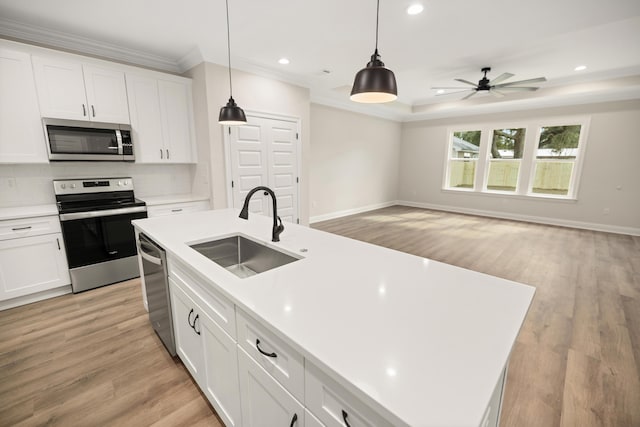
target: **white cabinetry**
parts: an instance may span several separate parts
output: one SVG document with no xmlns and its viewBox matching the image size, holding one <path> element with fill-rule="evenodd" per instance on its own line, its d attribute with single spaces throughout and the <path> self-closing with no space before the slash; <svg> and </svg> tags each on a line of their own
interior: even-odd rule
<svg viewBox="0 0 640 427">
<path fill-rule="evenodd" d="M 31 58 L 29 54 L 0 47 L 0 163 L 33 163 L 48 162 L 43 130 L 41 121 L 31 63 Z"/>
<path fill-rule="evenodd" d="M 185 282 L 174 276 L 169 278 L 177 353 L 195 380 L 227 427 L 241 426 L 240 393 L 238 378 L 237 344 L 213 318 L 220 318 L 216 311 Z"/>
<path fill-rule="evenodd" d="M 171 203 L 149 206 L 147 208 L 148 217 L 155 217 L 185 213 L 209 210 L 210 206 L 207 200 L 195 201 L 187 202 Z"/>
<path fill-rule="evenodd" d="M 41 113 L 43 117 L 115 123 L 130 123 L 124 72 L 117 70 L 88 65 L 63 58 L 33 56 L 33 66 Z"/>
<path fill-rule="evenodd" d="M 304 407 L 281 385 L 272 377 L 252 358 L 241 348 L 238 352 L 242 415 L 245 427 L 271 426 L 287 426 L 304 427 Z"/>
<path fill-rule="evenodd" d="M 131 121 L 136 159 L 137 163 L 195 163 L 196 159 L 191 86 L 191 80 L 178 77 L 171 79 L 164 77 L 160 78 L 154 74 L 127 74 L 126 78 L 129 95 L 129 109 L 131 113 Z"/>
<path fill-rule="evenodd" d="M 0 221 L 0 300 L 7 300 L 71 284 L 58 216 L 49 217 L 20 219 Z"/>
</svg>

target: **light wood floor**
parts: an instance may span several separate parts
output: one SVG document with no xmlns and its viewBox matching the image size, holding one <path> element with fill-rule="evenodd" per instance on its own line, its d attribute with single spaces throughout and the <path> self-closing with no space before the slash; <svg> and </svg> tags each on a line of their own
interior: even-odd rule
<svg viewBox="0 0 640 427">
<path fill-rule="evenodd" d="M 593 426 L 640 427 L 640 237 L 604 233 L 395 206 L 388 208 L 315 224 L 315 228 L 535 286 L 536 296 L 511 356 L 501 426 L 565 426 L 586 427 Z"/>
<path fill-rule="evenodd" d="M 147 312 L 143 309 L 139 279 L 118 284 L 75 295 L 68 295 L 0 312 L 0 426 L 161 426 L 165 427 L 186 426 L 223 426 L 216 416 L 182 364 L 169 356 L 150 325 Z"/>
<path fill-rule="evenodd" d="M 640 427 L 640 238 L 400 207 L 392 207 L 313 225 L 324 230 L 536 286 L 536 297 L 512 354 L 501 426 L 597 426 Z M 65 296 L 0 312 L 0 426 L 222 426 L 180 362 L 170 358 L 151 328 L 142 305 L 138 279 L 80 294 Z"/>
</svg>

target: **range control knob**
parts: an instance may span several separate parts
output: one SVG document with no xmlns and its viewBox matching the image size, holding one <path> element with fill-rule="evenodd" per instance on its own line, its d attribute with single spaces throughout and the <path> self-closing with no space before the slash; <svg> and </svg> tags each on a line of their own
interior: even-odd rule
<svg viewBox="0 0 640 427">
<path fill-rule="evenodd" d="M 124 183 L 125 186 L 128 186 L 129 185 L 129 181 L 127 180 L 125 180 Z"/>
<path fill-rule="evenodd" d="M 119 186 L 123 186 L 123 182 L 122 181 L 118 181 L 117 185 Z"/>
<path fill-rule="evenodd" d="M 62 189 L 65 189 L 66 188 L 66 184 L 64 183 L 62 183 L 61 186 Z"/>
<path fill-rule="evenodd" d="M 76 188 L 76 184 L 71 184 L 71 188 L 74 189 Z"/>
</svg>

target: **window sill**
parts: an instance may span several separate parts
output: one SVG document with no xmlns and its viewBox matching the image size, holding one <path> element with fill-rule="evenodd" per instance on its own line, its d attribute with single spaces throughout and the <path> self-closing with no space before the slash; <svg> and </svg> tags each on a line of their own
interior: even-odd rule
<svg viewBox="0 0 640 427">
<path fill-rule="evenodd" d="M 458 189 L 442 188 L 440 192 L 454 194 L 464 194 L 480 196 L 484 196 L 504 198 L 509 198 L 525 200 L 536 200 L 556 202 L 567 203 L 575 203 L 579 200 L 574 197 L 549 195 L 533 194 L 517 194 L 509 192 L 491 191 L 478 191 L 470 189 Z"/>
</svg>

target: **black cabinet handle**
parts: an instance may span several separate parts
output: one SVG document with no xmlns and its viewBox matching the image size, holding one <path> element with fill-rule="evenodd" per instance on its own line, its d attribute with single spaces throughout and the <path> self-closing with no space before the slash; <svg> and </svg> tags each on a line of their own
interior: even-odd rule
<svg viewBox="0 0 640 427">
<path fill-rule="evenodd" d="M 344 423 L 345 423 L 346 427 L 351 427 L 347 419 L 348 415 L 345 410 L 342 410 L 342 415 Z"/>
<path fill-rule="evenodd" d="M 191 315 L 193 314 L 194 310 L 195 309 L 191 309 L 188 315 L 188 322 L 189 326 L 193 328 L 194 326 L 191 322 Z M 195 320 L 194 323 L 195 325 Z"/>
<path fill-rule="evenodd" d="M 93 117 L 96 117 L 94 105 L 91 105 L 92 113 Z"/>
<path fill-rule="evenodd" d="M 196 328 L 196 322 L 198 321 L 199 317 L 199 315 L 197 314 L 194 320 L 194 323 L 193 328 L 197 335 L 200 335 L 201 333 L 201 331 L 197 329 Z"/>
<path fill-rule="evenodd" d="M 268 357 L 276 358 L 278 354 L 274 353 L 268 353 L 264 351 L 259 347 L 260 341 L 259 339 L 256 339 L 256 347 L 260 353 Z"/>
<path fill-rule="evenodd" d="M 296 425 L 297 419 L 297 413 L 294 413 L 294 415 L 291 421 L 290 427 L 293 427 L 295 423 Z"/>
<path fill-rule="evenodd" d="M 86 116 L 86 109 L 85 104 L 82 104 L 83 114 L 83 116 Z"/>
</svg>

